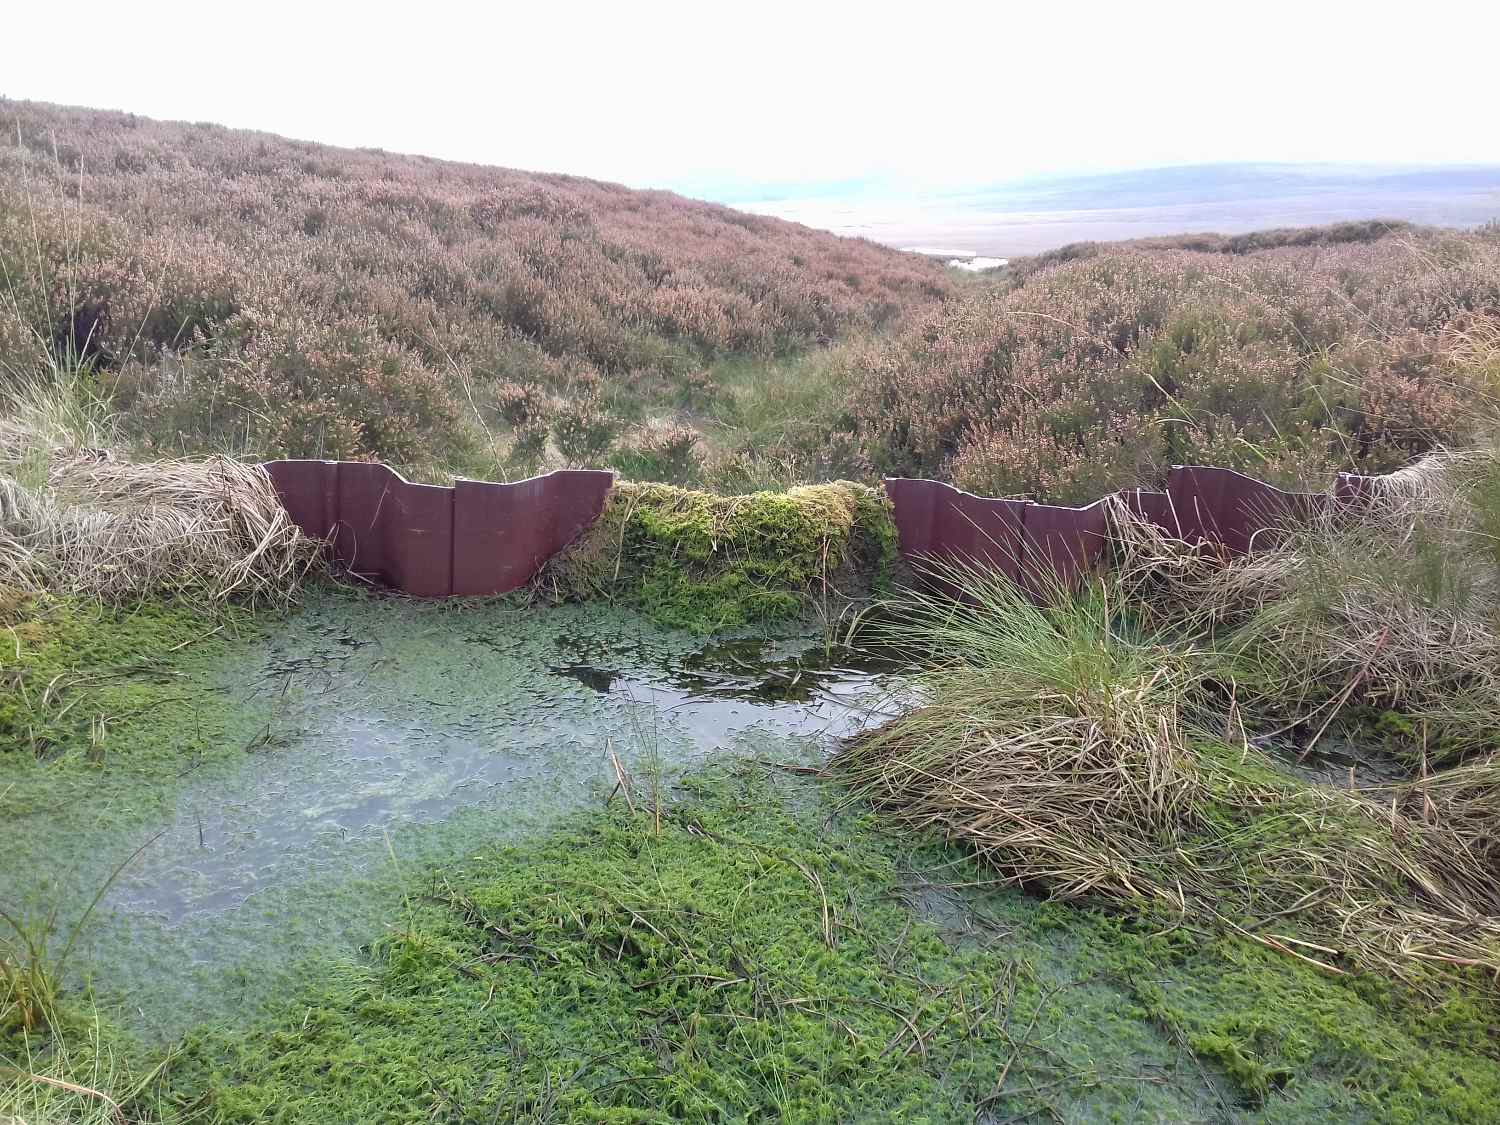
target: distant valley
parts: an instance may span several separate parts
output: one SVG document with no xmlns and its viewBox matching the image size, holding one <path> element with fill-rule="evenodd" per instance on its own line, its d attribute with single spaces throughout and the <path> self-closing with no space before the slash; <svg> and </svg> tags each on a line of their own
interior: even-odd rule
<svg viewBox="0 0 1500 1125">
<path fill-rule="evenodd" d="M 1039 178 L 964 190 L 918 193 L 869 182 L 781 189 L 783 198 L 764 198 L 764 191 L 737 201 L 733 187 L 714 193 L 739 209 L 904 248 L 1005 257 L 1041 252 L 1077 241 L 1106 241 L 1205 231 L 1232 234 L 1277 227 L 1316 225 L 1357 219 L 1390 218 L 1437 226 L 1472 227 L 1500 218 L 1500 166 L 1432 167 L 1236 164 L 1151 169 L 1102 175 Z"/>
</svg>

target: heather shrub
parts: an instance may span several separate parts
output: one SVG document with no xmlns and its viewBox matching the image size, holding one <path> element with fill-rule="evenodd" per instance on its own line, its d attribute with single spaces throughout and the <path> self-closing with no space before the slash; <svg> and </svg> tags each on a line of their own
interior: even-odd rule
<svg viewBox="0 0 1500 1125">
<path fill-rule="evenodd" d="M 0 366 L 15 372 L 85 364 L 112 393 L 126 433 L 148 451 L 376 457 L 439 475 L 442 467 L 601 463 L 623 428 L 680 411 L 702 421 L 692 455 L 632 437 L 615 455 L 647 472 L 680 472 L 732 491 L 883 473 L 947 478 L 978 491 L 1084 501 L 1118 485 L 1151 483 L 1175 462 L 1212 461 L 1284 483 L 1323 485 L 1334 468 L 1381 472 L 1435 447 L 1469 441 L 1491 416 L 1492 383 L 1463 345 L 1500 323 L 1500 229 L 1452 233 L 1378 221 L 1230 236 L 1195 235 L 1118 245 L 1080 244 L 1014 263 L 1002 278 L 953 281 L 930 260 L 687 199 L 582 180 L 301 144 L 261 135 L 0 100 L 12 144 L 0 145 Z"/>
<path fill-rule="evenodd" d="M 569 464 L 574 466 L 593 467 L 601 460 L 612 444 L 618 431 L 618 423 L 605 413 L 598 392 L 594 391 L 563 401 L 554 413 L 551 424 L 552 435 L 558 449 Z"/>
<path fill-rule="evenodd" d="M 662 398 L 715 357 L 796 351 L 855 336 L 942 300 L 951 289 L 941 268 L 918 257 L 659 192 L 638 192 L 592 181 L 297 143 L 259 134 L 0 100 L 8 143 L 0 149 L 0 360 L 32 363 L 40 340 L 53 350 L 84 351 L 120 387 L 131 433 L 153 448 L 235 448 L 265 456 L 317 452 L 430 462 L 467 460 L 470 422 L 525 428 L 532 449 L 539 408 L 550 395 L 600 394 L 616 414 L 640 415 L 636 397 Z M 605 422 L 580 407 L 552 427 L 565 457 L 595 457 L 608 445 Z M 708 400 L 708 388 L 694 384 L 683 391 L 684 405 Z M 503 383 L 544 392 L 528 400 Z"/>
<path fill-rule="evenodd" d="M 144 447 L 164 454 L 226 450 L 253 457 L 377 458 L 397 464 L 430 462 L 458 455 L 466 441 L 458 410 L 441 376 L 408 353 L 377 340 L 311 324 L 248 326 L 244 338 L 215 340 L 198 349 L 151 364 L 127 364 L 109 380 L 123 409 L 126 427 Z"/>
<path fill-rule="evenodd" d="M 513 475 L 529 476 L 537 472 L 544 462 L 549 436 L 549 429 L 546 423 L 532 420 L 518 427 L 513 434 L 507 464 Z"/>
<path fill-rule="evenodd" d="M 1139 417 L 1115 417 L 1101 426 L 1060 438 L 1041 420 L 1021 430 L 977 427 L 953 459 L 950 478 L 957 487 L 983 496 L 1045 497 L 1054 502 L 1078 505 L 1088 504 L 1111 491 L 1135 486 L 1158 475 L 1163 466 L 1149 458 L 1153 438 Z"/>
<path fill-rule="evenodd" d="M 503 382 L 495 385 L 491 392 L 496 412 L 513 427 L 520 428 L 541 419 L 548 409 L 545 398 L 539 387 L 533 384 L 524 385 L 511 382 Z"/>
<path fill-rule="evenodd" d="M 781 490 L 809 481 L 837 479 L 873 480 L 876 475 L 857 438 L 848 432 L 826 428 L 820 432 L 810 428 L 793 430 L 778 439 L 760 442 L 753 433 L 740 435 L 705 456 L 701 472 L 703 481 L 716 491 L 728 493 L 744 491 Z"/>
<path fill-rule="evenodd" d="M 700 369 L 688 373 L 677 382 L 676 405 L 684 409 L 695 411 L 706 411 L 721 401 L 723 392 L 710 370 Z"/>
<path fill-rule="evenodd" d="M 1113 488 L 1154 482 L 1174 463 L 1218 463 L 1282 483 L 1324 487 L 1335 468 L 1382 473 L 1436 447 L 1465 443 L 1494 416 L 1491 391 L 1458 342 L 1500 322 L 1500 239 L 1493 230 L 1464 235 L 1362 226 L 1223 241 L 1210 249 L 1077 245 L 1022 265 L 1002 287 L 976 291 L 885 340 L 849 349 L 851 427 L 878 472 L 946 478 L 970 490 L 1084 503 Z"/>
<path fill-rule="evenodd" d="M 686 484 L 700 479 L 703 456 L 700 434 L 690 427 L 672 422 L 655 422 L 639 429 L 610 454 L 609 463 L 627 479 L 675 484 Z"/>
</svg>

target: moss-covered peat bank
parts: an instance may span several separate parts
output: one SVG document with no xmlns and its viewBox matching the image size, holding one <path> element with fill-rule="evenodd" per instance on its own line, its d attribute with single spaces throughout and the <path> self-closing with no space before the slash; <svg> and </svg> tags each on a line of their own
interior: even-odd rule
<svg viewBox="0 0 1500 1125">
<path fill-rule="evenodd" d="M 578 542 L 551 563 L 537 586 L 557 596 L 576 599 L 602 597 L 639 608 L 666 624 L 700 632 L 792 619 L 814 611 L 830 629 L 876 596 L 890 593 L 898 562 L 895 528 L 883 490 L 844 481 L 728 497 L 666 485 L 616 482 L 603 513 Z"/>
</svg>

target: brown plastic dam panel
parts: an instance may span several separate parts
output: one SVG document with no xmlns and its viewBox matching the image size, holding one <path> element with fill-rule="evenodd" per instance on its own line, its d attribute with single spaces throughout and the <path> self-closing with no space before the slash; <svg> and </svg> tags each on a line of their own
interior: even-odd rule
<svg viewBox="0 0 1500 1125">
<path fill-rule="evenodd" d="M 1240 554 L 1271 543 L 1279 530 L 1312 517 L 1335 503 L 1353 503 L 1374 489 L 1373 478 L 1341 474 L 1332 495 L 1287 492 L 1229 469 L 1178 465 L 1170 471 L 1166 491 L 1128 489 L 1081 508 L 975 496 L 943 483 L 923 479 L 892 478 L 885 480 L 904 556 L 920 559 L 948 559 L 994 568 L 1041 594 L 1059 585 L 1074 586 L 1084 574 L 1102 564 L 1116 529 L 1111 524 L 1111 512 L 1121 509 L 1160 527 L 1168 536 L 1217 550 Z"/>
<path fill-rule="evenodd" d="M 331 557 L 353 573 L 420 597 L 500 594 L 524 585 L 544 563 L 598 517 L 614 477 L 610 472 L 565 470 L 509 485 L 462 481 L 451 487 L 411 483 L 383 464 L 285 460 L 265 465 L 290 516 L 306 534 L 328 541 Z"/>
<path fill-rule="evenodd" d="M 453 531 L 453 593 L 457 595 L 489 595 L 516 589 L 529 581 L 542 565 L 598 518 L 614 480 L 609 471 L 579 470 L 557 472 L 507 485 L 458 479 L 454 484 Z"/>
<path fill-rule="evenodd" d="M 386 466 L 368 463 L 286 460 L 265 465 L 291 518 L 308 534 L 327 542 L 331 557 L 352 572 L 418 596 L 493 595 L 519 588 L 601 514 L 614 478 L 610 471 L 566 469 L 509 485 L 459 479 L 452 488 L 411 483 Z M 1111 497 L 1081 508 L 976 496 L 942 482 L 891 477 L 883 483 L 892 505 L 902 554 L 913 561 L 938 560 L 996 570 L 1037 593 L 1073 584 L 1104 561 L 1111 538 Z M 1133 489 L 1114 494 L 1121 508 L 1158 525 L 1171 537 L 1238 554 L 1272 542 L 1278 530 L 1336 505 L 1359 505 L 1379 487 L 1376 478 L 1340 473 L 1331 495 L 1286 492 L 1232 470 L 1180 465 L 1170 471 L 1165 492 Z"/>
<path fill-rule="evenodd" d="M 916 559 L 939 559 L 994 569 L 1040 593 L 1061 584 L 1073 585 L 1102 559 L 1109 541 L 1108 504 L 1102 500 L 1083 509 L 972 495 L 942 482 L 890 477 L 884 484 L 891 500 L 903 555 Z"/>
<path fill-rule="evenodd" d="M 1306 520 L 1329 503 L 1328 495 L 1286 492 L 1232 470 L 1199 466 L 1174 466 L 1169 474 L 1167 490 L 1173 517 L 1180 527 L 1180 538 L 1189 543 L 1218 545 L 1233 553 L 1244 553 L 1267 541 L 1278 530 L 1295 521 Z"/>
<path fill-rule="evenodd" d="M 327 532 L 337 521 L 336 477 L 330 470 L 334 462 L 307 460 L 283 460 L 264 463 L 264 467 L 270 476 L 282 503 L 291 519 L 303 532 L 316 538 L 327 538 Z"/>
<path fill-rule="evenodd" d="M 398 476 L 387 495 L 387 505 L 379 521 L 384 533 L 385 576 L 390 585 L 419 597 L 447 597 L 453 593 L 454 493 L 453 488 L 406 482 Z"/>
<path fill-rule="evenodd" d="M 1368 502 L 1369 498 L 1375 491 L 1379 477 L 1343 472 L 1339 472 L 1336 479 L 1333 493 L 1335 502 L 1341 505 L 1362 505 Z"/>
<path fill-rule="evenodd" d="M 962 564 L 991 567 L 1014 579 L 1021 574 L 1023 519 L 1030 502 L 988 498 L 972 495 L 942 482 L 908 478 L 888 478 L 884 483 L 892 505 L 901 551 L 906 557 L 950 560 Z"/>
<path fill-rule="evenodd" d="M 1097 568 L 1104 556 L 1109 540 L 1108 501 L 1100 500 L 1086 507 L 1075 508 L 1033 503 L 1024 509 L 1023 524 L 1025 554 L 1023 579 L 1036 593 L 1046 593 L 1058 588 L 1075 589 L 1085 574 Z"/>
<path fill-rule="evenodd" d="M 1138 518 L 1156 525 L 1173 538 L 1180 538 L 1181 529 L 1175 515 L 1171 499 L 1166 492 L 1136 488 L 1123 490 L 1115 494 L 1127 512 Z"/>
<path fill-rule="evenodd" d="M 352 573 L 366 576 L 389 585 L 397 586 L 386 553 L 387 528 L 384 519 L 394 513 L 394 505 L 387 507 L 393 485 L 403 480 L 384 465 L 359 463 L 332 463 L 331 470 L 335 478 L 336 522 L 332 528 L 333 554 L 335 559 Z"/>
</svg>

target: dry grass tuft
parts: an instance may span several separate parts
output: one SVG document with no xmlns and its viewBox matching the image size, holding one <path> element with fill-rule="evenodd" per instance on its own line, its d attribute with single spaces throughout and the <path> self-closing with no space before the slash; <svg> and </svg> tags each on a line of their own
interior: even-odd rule
<svg viewBox="0 0 1500 1125">
<path fill-rule="evenodd" d="M 1432 762 L 1450 761 L 1500 745 L 1500 456 L 1487 452 L 1432 455 L 1372 483 L 1373 491 L 1358 508 L 1329 511 L 1306 526 L 1286 529 L 1274 544 L 1250 556 L 1228 559 L 1187 547 L 1120 509 L 1115 521 L 1120 534 L 1122 587 L 1136 613 L 1155 627 L 1211 638 L 1217 676 L 1233 685 L 1237 706 L 1269 725 L 1289 728 L 1307 724 L 1315 738 L 1350 704 L 1390 712 L 1397 726 L 1408 729 L 1414 755 Z"/>
<path fill-rule="evenodd" d="M 169 595 L 279 602 L 291 598 L 318 557 L 318 544 L 304 535 L 288 517 L 264 468 L 220 457 L 202 461 L 169 461 L 134 464 L 76 454 L 53 456 L 42 488 L 29 488 L 10 477 L 0 476 L 0 586 L 33 592 L 67 593 L 113 600 Z"/>
<path fill-rule="evenodd" d="M 1156 897 L 1159 889 L 1140 874 L 1164 834 L 1191 812 L 1190 751 L 1178 704 L 1193 678 L 1190 662 L 1168 648 L 1133 642 L 1113 630 L 1102 598 L 1080 600 L 1060 610 L 1036 607 L 1001 577 L 962 571 L 943 575 L 978 603 L 974 608 L 914 593 L 895 605 L 894 630 L 948 656 L 927 676 L 930 703 L 850 747 L 841 759 L 861 792 L 905 823 L 966 840 L 1017 883 L 1040 883 L 1063 898 L 1096 892 L 1130 898 Z"/>
<path fill-rule="evenodd" d="M 305 537 L 286 513 L 264 468 L 223 457 L 138 463 L 117 459 L 111 451 L 118 437 L 115 421 L 88 370 L 55 369 L 40 374 L 8 371 L 0 382 L 0 588 L 20 593 L 73 594 L 116 601 L 152 596 L 186 595 L 217 602 L 233 596 L 248 601 L 283 602 L 292 597 L 319 554 L 319 545 Z"/>
<path fill-rule="evenodd" d="M 142 1112 L 135 1102 L 152 1103 L 166 1069 L 166 1062 L 138 1072 L 109 1045 L 109 1037 L 96 1018 L 74 1036 L 53 1036 L 44 1041 L 22 1037 L 15 1057 L 0 1060 L 0 1125 L 114 1125 L 159 1119 L 153 1111 Z"/>
<path fill-rule="evenodd" d="M 1456 832 L 1468 843 L 1469 850 L 1500 879 L 1500 752 L 1495 752 L 1457 766 L 1421 776 L 1398 790 L 1403 812 L 1426 823 L 1441 824 Z"/>
<path fill-rule="evenodd" d="M 1305 540 L 1292 539 L 1266 557 L 1225 561 L 1137 532 L 1127 547 L 1121 581 L 1101 582 L 1078 596 L 1036 605 L 1000 576 L 958 570 L 940 577 L 966 594 L 964 603 L 912 594 L 894 606 L 893 637 L 940 658 L 926 680 L 927 705 L 846 748 L 839 763 L 857 792 L 906 827 L 939 832 L 973 847 L 1005 880 L 1065 898 L 1093 895 L 1213 921 L 1334 974 L 1349 964 L 1382 966 L 1410 976 L 1417 965 L 1482 969 L 1500 978 L 1500 872 L 1495 863 L 1500 817 L 1495 759 L 1423 776 L 1393 791 L 1367 792 L 1313 784 L 1261 749 L 1251 736 L 1260 713 L 1303 708 L 1317 693 L 1292 689 L 1322 675 L 1329 700 L 1349 701 L 1333 668 L 1375 668 L 1370 690 L 1388 703 L 1417 704 L 1436 717 L 1441 700 L 1464 738 L 1479 737 L 1466 701 L 1479 688 L 1447 678 L 1452 659 L 1418 655 L 1432 633 L 1411 634 L 1414 600 L 1395 608 L 1352 586 L 1334 600 L 1306 601 L 1309 582 L 1325 579 Z M 1468 648 L 1463 658 L 1489 662 L 1471 673 L 1487 682 L 1500 668 L 1500 650 Z M 1387 669 L 1354 642 L 1386 630 Z M 1260 668 L 1256 694 L 1235 678 Z M 1297 716 L 1320 723 L 1335 704 Z M 1223 636 L 1243 642 L 1238 650 L 1221 650 Z M 1375 505 L 1367 520 L 1389 518 Z M 1378 606 L 1384 617 L 1360 619 Z M 1147 566 L 1147 547 L 1161 565 Z"/>
</svg>

